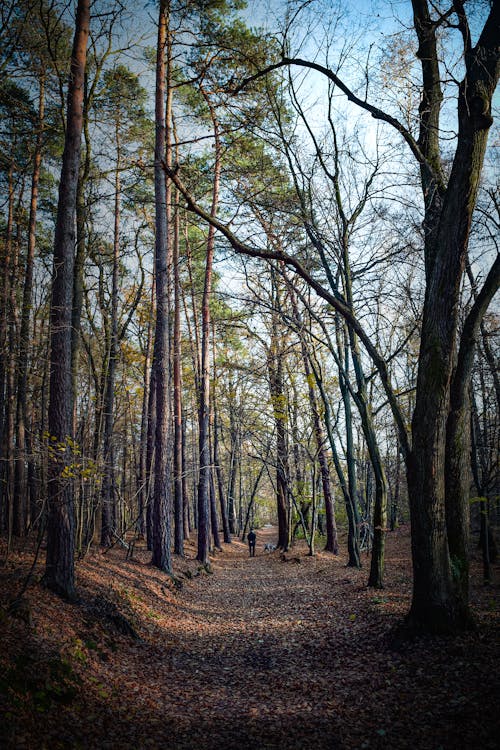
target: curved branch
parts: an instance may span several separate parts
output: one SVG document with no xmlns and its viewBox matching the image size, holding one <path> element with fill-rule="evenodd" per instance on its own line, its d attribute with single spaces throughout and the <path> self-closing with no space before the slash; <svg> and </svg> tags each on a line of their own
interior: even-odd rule
<svg viewBox="0 0 500 750">
<path fill-rule="evenodd" d="M 357 96 L 334 72 L 325 66 L 315 62 L 297 58 L 284 57 L 278 62 L 270 65 L 251 76 L 244 79 L 238 86 L 233 89 L 233 93 L 239 93 L 250 83 L 282 67 L 294 65 L 311 69 L 321 73 L 329 79 L 344 93 L 348 100 L 369 113 L 373 118 L 386 122 L 399 132 L 409 147 L 419 164 L 429 171 L 429 177 L 440 183 L 439 175 L 436 175 L 416 140 L 400 121 L 396 118 Z"/>
<path fill-rule="evenodd" d="M 392 387 L 386 363 L 349 306 L 329 291 L 305 269 L 298 259 L 284 252 L 264 250 L 241 242 L 225 224 L 198 205 L 179 177 L 178 168 L 172 169 L 163 164 L 166 174 L 174 183 L 186 201 L 188 209 L 213 226 L 227 239 L 235 252 L 246 256 L 284 263 L 291 268 L 323 299 L 344 318 L 350 327 L 358 336 L 372 360 L 378 372 L 397 426 L 404 455 L 408 457 L 410 450 L 409 436 L 405 424 L 404 418 L 397 401 L 397 397 Z"/>
</svg>

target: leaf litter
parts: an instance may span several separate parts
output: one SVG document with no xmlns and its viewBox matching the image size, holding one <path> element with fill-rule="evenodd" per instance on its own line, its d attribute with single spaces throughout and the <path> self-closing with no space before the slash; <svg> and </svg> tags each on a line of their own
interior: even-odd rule
<svg viewBox="0 0 500 750">
<path fill-rule="evenodd" d="M 408 610 L 412 591 L 408 527 L 404 526 L 387 536 L 386 586 L 381 592 L 366 588 L 367 560 L 363 570 L 347 569 L 345 556 L 321 552 L 310 558 L 303 543 L 297 542 L 289 556 L 264 551 L 264 544 L 275 542 L 276 528 L 260 529 L 256 558 L 249 558 L 246 546 L 237 540 L 211 556 L 211 576 L 195 561 L 195 545 L 187 542 L 185 559 L 175 558 L 173 579 L 150 566 L 148 551 L 136 543 L 133 560 L 126 559 L 123 550 L 93 551 L 77 565 L 79 604 L 63 602 L 39 583 L 44 566 L 37 566 L 38 581 L 29 587 L 18 609 L 9 608 L 32 562 L 32 552 L 20 548 L 11 553 L 0 572 L 0 743 L 4 748 L 96 750 L 134 748 L 233 750 L 252 744 L 255 749 L 318 750 L 397 749 L 430 750 L 495 750 L 500 733 L 498 705 L 498 580 L 487 588 L 482 584 L 478 559 L 473 562 L 471 597 L 479 630 L 453 638 L 419 638 L 393 649 L 390 633 Z"/>
</svg>

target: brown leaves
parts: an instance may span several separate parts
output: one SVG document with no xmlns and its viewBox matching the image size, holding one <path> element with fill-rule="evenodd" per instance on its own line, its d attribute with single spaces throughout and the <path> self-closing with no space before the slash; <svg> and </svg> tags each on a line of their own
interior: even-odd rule
<svg viewBox="0 0 500 750">
<path fill-rule="evenodd" d="M 18 585 L 12 569 L 3 569 L 0 666 L 11 682 L 0 681 L 0 701 L 9 719 L 4 730 L 6 747 L 158 748 L 238 748 L 251 742 L 257 748 L 343 748 L 416 748 L 493 747 L 497 710 L 493 699 L 496 688 L 493 589 L 473 588 L 482 628 L 480 636 L 416 641 L 396 653 L 387 646 L 390 631 L 409 607 L 409 541 L 407 528 L 388 535 L 387 586 L 381 593 L 365 588 L 367 572 L 344 567 L 347 560 L 322 553 L 311 559 L 299 545 L 286 555 L 302 564 L 283 565 L 278 555 L 260 554 L 250 560 L 246 546 L 235 540 L 212 560 L 213 575 L 199 575 L 193 548 L 188 548 L 188 559 L 176 561 L 184 583 L 181 591 L 149 564 L 148 552 L 139 550 L 132 562 L 117 548 L 104 557 L 92 554 L 78 565 L 81 606 L 67 604 L 37 585 L 27 591 L 27 604 L 33 624 L 7 614 L 5 604 Z M 47 686 L 25 681 L 22 654 L 30 654 L 29 670 L 50 676 Z M 275 541 L 273 529 L 259 531 L 259 543 Z M 140 640 L 125 628 L 118 627 L 114 618 L 129 623 Z M 16 565 L 28 567 L 29 558 L 18 556 Z M 67 664 L 50 672 L 43 664 Z M 65 700 L 53 699 L 59 689 Z"/>
</svg>

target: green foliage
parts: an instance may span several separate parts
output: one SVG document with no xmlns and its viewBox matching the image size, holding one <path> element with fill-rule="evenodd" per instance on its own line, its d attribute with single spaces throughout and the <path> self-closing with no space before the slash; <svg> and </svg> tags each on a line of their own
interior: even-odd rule
<svg viewBox="0 0 500 750">
<path fill-rule="evenodd" d="M 0 679 L 0 693 L 14 709 L 29 703 L 34 711 L 38 713 L 46 713 L 56 705 L 65 705 L 72 702 L 77 696 L 81 681 L 73 669 L 69 661 L 58 656 L 49 660 L 43 661 L 32 656 L 23 654 L 16 658 L 15 662 Z"/>
<path fill-rule="evenodd" d="M 453 579 L 456 581 L 462 581 L 463 577 L 467 570 L 468 564 L 467 560 L 462 559 L 454 555 L 452 555 L 450 560 Z"/>
<path fill-rule="evenodd" d="M 17 169 L 22 169 L 27 166 L 30 153 L 31 141 L 31 134 L 36 122 L 36 116 L 30 94 L 26 88 L 7 78 L 0 82 L 0 171 L 7 171 L 10 165 L 15 163 Z"/>
<path fill-rule="evenodd" d="M 63 440 L 59 440 L 47 431 L 43 432 L 43 438 L 46 444 L 47 454 L 51 462 L 60 464 L 60 476 L 65 479 L 71 479 L 80 478 L 85 481 L 96 476 L 98 472 L 97 465 L 92 459 L 82 456 L 81 448 L 69 435 Z"/>
</svg>

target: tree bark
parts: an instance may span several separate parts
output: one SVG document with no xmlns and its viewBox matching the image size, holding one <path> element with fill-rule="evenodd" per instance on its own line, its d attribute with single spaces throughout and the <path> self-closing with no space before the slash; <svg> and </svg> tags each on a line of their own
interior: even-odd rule
<svg viewBox="0 0 500 750">
<path fill-rule="evenodd" d="M 290 516 L 288 478 L 289 477 L 288 458 L 286 439 L 286 397 L 284 392 L 283 375 L 283 358 L 278 342 L 278 337 L 276 313 L 273 313 L 271 339 L 268 354 L 268 365 L 270 392 L 274 415 L 276 431 L 276 494 L 278 525 L 278 539 L 277 546 L 284 551 L 288 551 L 290 544 Z"/>
<path fill-rule="evenodd" d="M 33 162 L 33 168 L 31 185 L 30 208 L 28 224 L 28 243 L 25 270 L 23 296 L 19 340 L 19 351 L 17 371 L 16 459 L 15 476 L 15 504 L 19 506 L 20 510 L 18 514 L 22 522 L 24 532 L 29 515 L 29 507 L 27 469 L 28 460 L 27 453 L 27 437 L 26 432 L 27 414 L 28 365 L 30 349 L 30 330 L 36 236 L 36 230 L 39 184 L 42 158 L 42 145 L 44 121 L 45 97 L 45 73 L 41 74 L 39 85 L 38 127 Z"/>
<path fill-rule="evenodd" d="M 326 538 L 325 551 L 338 555 L 338 537 L 335 519 L 334 504 L 331 487 L 330 474 L 324 442 L 324 438 L 314 385 L 314 375 L 311 369 L 308 351 L 296 298 L 292 285 L 289 284 L 290 298 L 300 340 L 301 349 L 304 371 L 308 387 L 308 394 L 312 417 L 316 446 L 316 450 L 319 466 L 325 506 L 326 522 Z"/>
<path fill-rule="evenodd" d="M 426 237 L 426 264 L 427 282 L 422 325 L 415 409 L 412 422 L 413 445 L 408 464 L 408 481 L 412 526 L 412 550 L 414 566 L 414 588 L 409 620 L 410 625 L 436 631 L 460 630 L 470 625 L 469 605 L 462 584 L 466 574 L 452 558 L 446 525 L 446 506 L 458 501 L 462 507 L 465 502 L 464 491 L 460 491 L 461 498 L 446 499 L 446 446 L 452 443 L 463 456 L 454 458 L 464 468 L 467 459 L 468 439 L 458 440 L 458 432 L 464 428 L 462 419 L 455 420 L 448 438 L 447 429 L 452 396 L 450 392 L 455 358 L 460 289 L 465 263 L 471 222 L 491 119 L 491 101 L 500 71 L 497 31 L 500 17 L 500 8 L 497 3 L 492 8 L 475 49 L 466 44 L 465 55 L 466 74 L 459 87 L 458 108 L 459 132 L 453 164 L 438 220 L 434 224 L 431 237 Z M 417 31 L 425 23 L 424 2 L 413 2 Z M 464 524 L 460 521 L 462 539 L 455 538 L 453 543 L 457 551 L 467 549 Z M 426 211 L 426 222 L 431 223 L 433 217 Z M 464 407 L 468 390 L 463 388 Z"/>
<path fill-rule="evenodd" d="M 51 359 L 49 409 L 48 423 L 49 441 L 47 548 L 44 580 L 47 586 L 57 593 L 71 600 L 75 598 L 74 553 L 74 506 L 73 487 L 70 479 L 64 477 L 64 471 L 70 460 L 68 441 L 72 431 L 71 341 L 72 320 L 73 264 L 75 240 L 76 197 L 80 157 L 86 52 L 90 19 L 89 0 L 78 0 L 68 96 L 68 108 L 65 144 L 59 189 L 59 197 L 54 244 L 54 256 L 51 319 Z"/>
<path fill-rule="evenodd" d="M 174 545 L 174 552 L 179 555 L 184 556 L 184 500 L 182 435 L 183 431 L 182 416 L 183 412 L 182 405 L 181 339 L 180 310 L 181 300 L 179 258 L 179 206 L 175 208 L 173 250 L 174 319 L 173 332 L 173 380 L 174 402 Z"/>
<path fill-rule="evenodd" d="M 104 420 L 103 455 L 104 466 L 103 470 L 101 540 L 101 546 L 108 547 L 112 542 L 113 535 L 116 530 L 115 507 L 115 475 L 114 466 L 115 462 L 114 439 L 114 399 L 117 360 L 119 347 L 118 334 L 118 308 L 120 233 L 120 166 L 121 156 L 119 126 L 117 122 L 115 130 L 117 157 L 114 188 L 115 193 L 112 279 L 111 304 L 110 339 L 105 380 L 103 415 Z"/>
<path fill-rule="evenodd" d="M 203 297 L 202 302 L 202 328 L 199 406 L 199 465 L 198 504 L 198 544 L 197 559 L 205 565 L 208 561 L 208 523 L 209 493 L 211 470 L 211 455 L 209 435 L 210 407 L 210 311 L 209 305 L 212 283 L 213 260 L 215 239 L 215 228 L 210 224 L 208 233 Z M 214 180 L 213 182 L 211 216 L 216 216 L 219 198 L 221 163 L 221 145 L 219 133 L 219 126 L 215 111 L 208 96 L 204 94 L 205 99 L 210 111 L 214 134 L 215 148 Z"/>
<path fill-rule="evenodd" d="M 215 391 L 215 386 L 217 381 L 216 364 L 215 348 L 214 346 L 213 361 L 214 374 L 213 401 L 213 405 L 212 409 L 213 417 L 213 462 L 216 475 L 220 509 L 222 522 L 224 543 L 228 544 L 232 542 L 230 533 L 226 499 L 224 492 L 224 485 L 219 454 L 219 429 L 218 418 L 217 397 Z M 213 341 L 215 344 L 215 331 L 213 331 Z"/>
<path fill-rule="evenodd" d="M 168 259 L 167 192 L 163 165 L 166 147 L 165 100 L 165 53 L 167 45 L 168 19 L 168 0 L 160 0 L 158 31 L 156 77 L 155 122 L 155 265 L 156 300 L 155 357 L 154 356 L 156 413 L 155 428 L 154 484 L 152 502 L 152 563 L 161 570 L 170 573 L 172 569 L 170 544 L 171 528 L 170 445 L 170 398 L 169 357 L 170 351 L 169 330 L 168 279 Z"/>
</svg>

